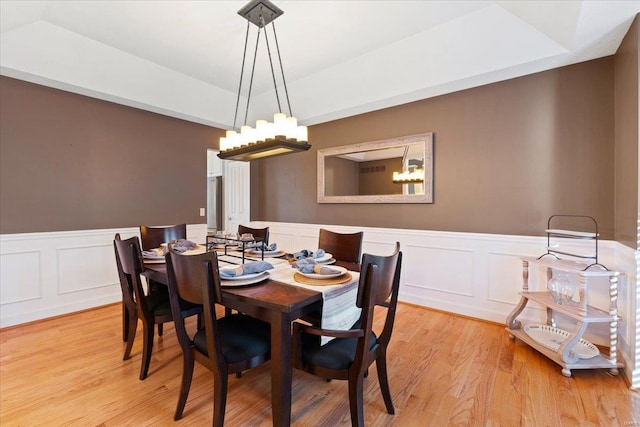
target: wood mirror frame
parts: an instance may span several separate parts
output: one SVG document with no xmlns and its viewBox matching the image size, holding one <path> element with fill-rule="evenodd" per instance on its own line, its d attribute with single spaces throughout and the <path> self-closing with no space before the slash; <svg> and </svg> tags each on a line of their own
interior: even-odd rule
<svg viewBox="0 0 640 427">
<path fill-rule="evenodd" d="M 433 133 L 419 134 L 401 137 L 318 150 L 317 161 L 318 172 L 317 203 L 433 203 Z M 357 157 L 364 158 L 369 153 L 395 152 L 392 158 L 397 158 L 397 153 L 406 147 L 415 145 L 423 149 L 422 154 L 424 173 L 423 192 L 418 194 L 396 194 L 336 195 L 334 191 L 326 191 L 326 186 L 330 184 L 334 177 L 327 173 L 326 165 L 328 158 L 339 157 L 345 158 L 353 157 L 349 160 L 360 161 L 353 158 Z M 404 156 L 400 153 L 400 160 L 396 163 L 406 168 L 406 150 Z M 403 186 L 403 193 L 407 193 L 409 184 L 393 184 Z M 344 186 L 353 184 L 354 179 L 348 179 Z M 363 173 L 362 167 L 358 173 Z M 387 171 L 391 175 L 393 171 Z"/>
</svg>

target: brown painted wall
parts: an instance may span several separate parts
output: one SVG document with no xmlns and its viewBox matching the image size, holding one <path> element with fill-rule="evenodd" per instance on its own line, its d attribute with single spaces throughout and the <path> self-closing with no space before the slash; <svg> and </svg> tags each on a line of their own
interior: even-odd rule
<svg viewBox="0 0 640 427">
<path fill-rule="evenodd" d="M 615 55 L 615 206 L 615 240 L 634 248 L 638 246 L 637 222 L 640 218 L 640 209 L 638 197 L 638 182 L 639 178 L 638 171 L 639 116 L 640 112 L 638 103 L 639 91 L 639 50 L 640 28 L 637 16 L 635 20 Z"/>
<path fill-rule="evenodd" d="M 10 233 L 135 227 L 141 224 L 158 225 L 181 223 L 203 223 L 206 219 L 199 216 L 199 207 L 206 207 L 206 148 L 216 148 L 221 131 L 201 125 L 5 77 L 0 77 L 0 234 Z"/>
<path fill-rule="evenodd" d="M 604 239 L 612 239 L 616 222 L 616 239 L 630 245 L 634 242 L 637 211 L 638 146 L 637 65 L 638 26 L 635 22 L 618 55 L 395 107 L 314 126 L 309 131 L 313 147 L 309 152 L 257 161 L 252 163 L 252 219 L 276 221 L 532 235 L 541 234 L 548 216 L 555 213 L 590 214 L 598 219 Z M 197 211 L 206 204 L 206 148 L 215 148 L 221 130 L 0 76 L 0 233 L 93 229 L 136 226 L 142 224 L 203 223 Z M 316 204 L 316 149 L 426 132 L 435 131 L 435 203 L 420 205 L 386 204 Z M 628 110 L 630 119 L 620 114 Z M 619 167 L 614 170 L 614 155 Z"/>
<path fill-rule="evenodd" d="M 603 239 L 612 239 L 614 235 L 614 58 L 608 57 L 591 61 L 318 125 L 308 129 L 312 149 L 304 153 L 265 159 L 252 163 L 251 220 L 331 224 L 525 235 L 542 235 L 549 215 L 556 214 L 577 214 L 594 216 L 598 221 Z M 318 149 L 434 131 L 434 204 L 316 204 L 316 158 Z"/>
</svg>

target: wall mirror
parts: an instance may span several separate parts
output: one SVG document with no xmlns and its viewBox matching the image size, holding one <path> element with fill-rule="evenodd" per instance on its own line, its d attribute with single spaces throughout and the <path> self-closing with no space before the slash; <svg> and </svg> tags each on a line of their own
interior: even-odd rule
<svg viewBox="0 0 640 427">
<path fill-rule="evenodd" d="M 318 178 L 317 199 L 318 203 L 433 203 L 433 133 L 424 133 L 415 135 L 318 150 Z"/>
</svg>

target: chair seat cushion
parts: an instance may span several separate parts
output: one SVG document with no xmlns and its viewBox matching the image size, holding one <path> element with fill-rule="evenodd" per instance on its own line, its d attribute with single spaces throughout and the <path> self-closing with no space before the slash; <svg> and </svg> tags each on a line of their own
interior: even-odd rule
<svg viewBox="0 0 640 427">
<path fill-rule="evenodd" d="M 171 310 L 168 292 L 160 290 L 154 290 L 147 295 L 146 299 L 149 310 L 153 315 L 157 316 L 161 316 L 170 314 Z"/>
<path fill-rule="evenodd" d="M 154 290 L 148 294 L 146 299 L 150 312 L 155 316 L 165 316 L 171 314 L 171 309 L 169 297 L 166 286 L 165 287 Z M 183 313 L 188 311 L 197 312 L 203 306 L 186 301 L 180 298 L 180 306 Z"/>
<path fill-rule="evenodd" d="M 218 319 L 218 326 L 220 331 L 222 351 L 226 362 L 231 363 L 252 358 L 270 352 L 270 324 L 249 316 L 241 314 L 234 314 Z M 195 348 L 202 353 L 207 354 L 206 334 L 204 329 L 200 329 L 196 334 L 193 340 Z"/>
<path fill-rule="evenodd" d="M 322 366 L 330 369 L 343 370 L 349 369 L 353 362 L 356 354 L 357 338 L 336 338 L 323 346 L 320 345 L 320 340 L 318 336 L 307 334 L 302 334 L 302 360 L 307 365 Z M 372 332 L 370 342 L 370 350 L 377 344 L 377 336 Z"/>
</svg>

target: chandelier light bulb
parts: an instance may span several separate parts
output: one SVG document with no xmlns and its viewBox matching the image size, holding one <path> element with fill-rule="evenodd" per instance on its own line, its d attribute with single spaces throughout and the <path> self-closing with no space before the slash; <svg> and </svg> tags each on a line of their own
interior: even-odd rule
<svg viewBox="0 0 640 427">
<path fill-rule="evenodd" d="M 306 126 L 297 126 L 296 133 L 296 138 L 298 142 L 307 142 L 308 140 L 308 131 Z"/>
</svg>

